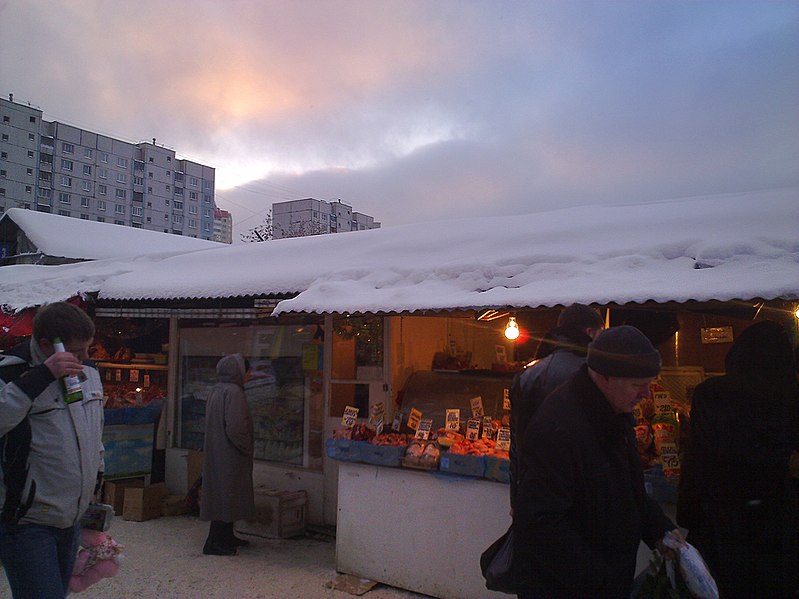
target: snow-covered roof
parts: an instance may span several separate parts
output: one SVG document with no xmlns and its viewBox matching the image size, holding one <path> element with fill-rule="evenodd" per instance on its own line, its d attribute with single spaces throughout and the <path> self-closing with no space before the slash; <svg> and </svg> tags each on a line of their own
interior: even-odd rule
<svg viewBox="0 0 799 599">
<path fill-rule="evenodd" d="M 611 303 L 799 298 L 799 188 L 629 205 L 596 205 L 515 216 L 460 219 L 371 230 L 228 246 L 167 257 L 49 267 L 0 267 L 0 298 L 13 309 L 41 303 L 33 297 L 17 295 L 12 281 L 37 287 L 42 298 L 50 286 L 58 287 L 62 299 L 79 292 L 99 291 L 99 298 L 115 300 L 164 300 L 186 298 L 212 298 L 272 294 L 298 294 L 279 303 L 275 312 L 394 312 L 492 307 L 536 307 L 581 302 Z"/>
<path fill-rule="evenodd" d="M 42 254 L 62 258 L 91 260 L 140 255 L 146 253 L 186 251 L 205 249 L 219 245 L 215 242 L 189 237 L 106 223 L 97 222 L 18 208 L 11 208 L 5 212 L 1 219 L 10 219 L 19 227 Z"/>
</svg>

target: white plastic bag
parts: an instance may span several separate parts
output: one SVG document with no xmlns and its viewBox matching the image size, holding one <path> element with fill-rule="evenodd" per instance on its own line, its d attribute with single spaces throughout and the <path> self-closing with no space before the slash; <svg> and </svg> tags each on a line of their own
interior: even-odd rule
<svg viewBox="0 0 799 599">
<path fill-rule="evenodd" d="M 693 597 L 700 599 L 718 599 L 719 595 L 717 585 L 710 573 L 705 562 L 696 548 L 688 543 L 683 542 L 670 531 L 663 537 L 663 544 L 677 552 L 679 557 L 678 563 L 681 574 Z"/>
</svg>

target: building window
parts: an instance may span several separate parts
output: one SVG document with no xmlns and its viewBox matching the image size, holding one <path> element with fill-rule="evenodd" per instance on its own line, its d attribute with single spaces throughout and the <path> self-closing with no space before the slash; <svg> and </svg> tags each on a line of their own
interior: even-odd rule
<svg viewBox="0 0 799 599">
<path fill-rule="evenodd" d="M 183 217 L 182 215 L 174 214 L 172 220 L 174 224 L 182 224 L 183 222 Z"/>
<path fill-rule="evenodd" d="M 27 168 L 26 171 L 27 176 L 33 176 L 33 169 L 31 168 Z"/>
<path fill-rule="evenodd" d="M 155 162 L 154 161 L 154 157 L 150 156 L 152 157 L 148 157 L 148 161 L 151 163 Z"/>
<path fill-rule="evenodd" d="M 65 187 L 71 187 L 72 182 L 72 178 L 68 176 L 62 175 L 61 178 L 61 185 Z"/>
<path fill-rule="evenodd" d="M 189 228 L 196 229 L 197 227 L 197 220 L 195 219 L 190 218 L 188 222 L 188 224 Z"/>
<path fill-rule="evenodd" d="M 168 207 L 170 203 L 170 202 L 167 198 L 165 201 L 165 206 L 167 206 Z"/>
<path fill-rule="evenodd" d="M 4 133 L 3 133 L 0 139 L 3 141 L 9 141 L 9 135 Z"/>
<path fill-rule="evenodd" d="M 5 197 L 6 193 L 6 189 L 4 188 L 0 188 L 0 197 Z"/>
<path fill-rule="evenodd" d="M 71 204 L 71 194 L 62 192 L 60 192 L 59 195 L 59 202 L 63 204 Z"/>
<path fill-rule="evenodd" d="M 165 187 L 167 192 L 171 191 L 171 186 L 167 184 Z"/>
<path fill-rule="evenodd" d="M 8 157 L 8 153 L 6 152 L 0 152 L 0 159 L 7 159 Z"/>
<path fill-rule="evenodd" d="M 101 195 L 106 195 L 107 193 L 107 186 L 102 184 L 99 184 L 98 187 L 98 194 Z"/>
<path fill-rule="evenodd" d="M 171 156 L 167 156 L 167 162 L 171 162 Z"/>
<path fill-rule="evenodd" d="M 116 204 L 115 207 L 115 213 L 118 214 L 125 214 L 125 207 L 124 205 Z"/>
<path fill-rule="evenodd" d="M 148 186 L 147 189 L 147 193 L 152 195 L 153 191 L 152 187 Z"/>
<path fill-rule="evenodd" d="M 127 169 L 128 165 L 128 160 L 124 158 L 118 156 L 117 161 L 117 167 Z"/>
<path fill-rule="evenodd" d="M 198 214 L 198 210 L 197 206 L 190 205 L 188 211 L 190 215 L 196 215 Z"/>
<path fill-rule="evenodd" d="M 41 198 L 51 198 L 52 196 L 52 191 L 51 189 L 39 188 L 38 191 L 38 196 Z"/>
<path fill-rule="evenodd" d="M 100 155 L 101 162 L 106 163 L 108 163 L 109 155 L 109 154 L 105 152 L 101 152 Z"/>
<path fill-rule="evenodd" d="M 30 133 L 28 134 L 28 138 L 30 141 L 34 141 L 35 139 L 35 138 L 34 134 Z"/>
<path fill-rule="evenodd" d="M 174 208 L 178 210 L 182 210 L 183 208 L 184 203 L 183 202 L 179 200 L 175 200 L 174 203 Z"/>
<path fill-rule="evenodd" d="M 171 171 L 169 170 L 166 171 L 166 176 L 169 177 L 171 177 Z"/>
<path fill-rule="evenodd" d="M 32 187 L 30 186 L 26 186 L 25 188 L 25 192 L 29 194 L 32 193 Z"/>
<path fill-rule="evenodd" d="M 199 195 L 198 192 L 191 191 L 189 195 L 191 201 L 192 200 L 198 200 Z"/>
<path fill-rule="evenodd" d="M 90 199 L 91 198 L 83 196 L 85 197 L 81 197 L 81 207 L 84 208 L 90 208 Z"/>
<path fill-rule="evenodd" d="M 141 218 L 143 215 L 143 207 L 134 206 L 132 207 L 131 208 L 131 214 L 134 218 L 135 217 Z"/>
<path fill-rule="evenodd" d="M 83 174 L 86 176 L 91 176 L 92 172 L 92 167 L 89 165 L 83 165 Z"/>
<path fill-rule="evenodd" d="M 97 174 L 99 178 L 106 179 L 107 177 L 107 169 L 103 168 L 98 168 L 97 170 Z"/>
<path fill-rule="evenodd" d="M 126 199 L 126 190 L 119 189 L 115 189 L 115 197 L 118 199 Z"/>
<path fill-rule="evenodd" d="M 69 160 L 63 159 L 61 161 L 61 166 L 62 170 L 70 172 L 73 170 L 73 162 Z"/>
<path fill-rule="evenodd" d="M 89 220 L 89 215 L 87 214 L 80 214 L 80 219 L 85 220 Z"/>
<path fill-rule="evenodd" d="M 211 212 L 210 209 L 204 209 L 203 212 L 203 217 L 208 218 L 212 217 L 211 216 Z"/>
<path fill-rule="evenodd" d="M 114 224 L 119 225 L 125 225 L 125 222 L 121 220 L 116 220 L 115 219 Z"/>
<path fill-rule="evenodd" d="M 197 177 L 189 177 L 189 184 L 192 186 L 198 186 L 198 182 L 199 182 Z"/>
<path fill-rule="evenodd" d="M 70 211 L 63 210 L 59 210 L 58 213 L 61 216 L 69 217 L 70 215 Z"/>
<path fill-rule="evenodd" d="M 142 227 L 141 223 L 135 222 L 134 221 L 131 225 L 132 228 L 140 228 Z"/>
<path fill-rule="evenodd" d="M 203 228 L 205 232 L 210 232 L 211 228 L 210 223 L 205 223 Z"/>
<path fill-rule="evenodd" d="M 153 176 L 153 172 L 148 172 L 148 178 L 152 179 L 154 175 Z"/>
<path fill-rule="evenodd" d="M 175 194 L 178 195 L 183 195 L 183 188 L 177 187 L 175 189 Z"/>
<path fill-rule="evenodd" d="M 34 152 L 32 151 L 28 151 L 27 153 L 27 157 L 32 159 L 33 157 L 34 159 Z"/>
<path fill-rule="evenodd" d="M 208 204 L 212 203 L 211 202 L 211 196 L 207 194 L 205 195 L 204 196 L 204 202 Z"/>
<path fill-rule="evenodd" d="M 127 182 L 127 175 L 122 173 L 117 173 L 117 182 L 122 184 L 126 184 Z"/>
<path fill-rule="evenodd" d="M 105 222 L 105 218 L 103 217 L 97 217 L 97 222 Z"/>
<path fill-rule="evenodd" d="M 138 177 L 134 176 L 133 179 L 133 184 L 136 185 L 143 186 L 144 184 L 144 178 L 142 177 Z"/>
<path fill-rule="evenodd" d="M 84 157 L 87 158 L 93 158 L 93 150 L 89 148 L 84 148 Z"/>
<path fill-rule="evenodd" d="M 29 117 L 29 122 L 32 123 L 36 123 L 36 117 L 32 116 Z"/>
<path fill-rule="evenodd" d="M 105 200 L 97 200 L 97 210 L 104 211 L 105 211 L 106 207 L 106 203 Z"/>
<path fill-rule="evenodd" d="M 82 191 L 90 193 L 92 190 L 92 182 L 90 181 L 83 181 L 82 184 Z"/>
<path fill-rule="evenodd" d="M 74 154 L 74 145 L 69 143 L 63 142 L 62 143 L 62 152 L 66 154 Z"/>
<path fill-rule="evenodd" d="M 5 115 L 3 117 L 3 122 L 6 123 L 10 123 L 10 117 Z"/>
</svg>

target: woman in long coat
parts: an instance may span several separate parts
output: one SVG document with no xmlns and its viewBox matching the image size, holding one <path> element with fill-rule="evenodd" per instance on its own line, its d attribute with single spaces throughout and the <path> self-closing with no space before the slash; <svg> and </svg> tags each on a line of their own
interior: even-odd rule
<svg viewBox="0 0 799 599">
<path fill-rule="evenodd" d="M 200 506 L 200 519 L 210 521 L 209 534 L 202 553 L 209 555 L 235 555 L 239 546 L 248 545 L 247 541 L 235 537 L 233 529 L 235 521 L 252 517 L 254 512 L 253 479 L 253 424 L 243 387 L 248 371 L 248 363 L 240 353 L 225 356 L 218 362 L 216 369 L 219 381 L 212 389 L 207 398 L 206 406 L 202 495 Z"/>
<path fill-rule="evenodd" d="M 786 331 L 776 322 L 762 321 L 745 329 L 733 345 L 726 358 L 726 375 L 710 379 L 699 385 L 693 395 L 690 425 L 682 466 L 677 514 L 677 523 L 689 529 L 687 540 L 699 550 L 717 581 L 721 597 L 794 597 L 799 585 L 799 481 L 789 474 L 789 458 L 799 447 L 799 395 L 793 351 Z"/>
</svg>

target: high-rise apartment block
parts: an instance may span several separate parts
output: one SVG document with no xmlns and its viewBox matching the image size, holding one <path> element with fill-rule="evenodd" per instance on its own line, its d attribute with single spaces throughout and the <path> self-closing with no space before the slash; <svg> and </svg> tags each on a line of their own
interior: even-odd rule
<svg viewBox="0 0 799 599">
<path fill-rule="evenodd" d="M 215 170 L 211 167 L 176 157 L 175 151 L 152 142 L 130 143 L 62 123 L 42 120 L 42 110 L 15 102 L 10 94 L 8 100 L 0 99 L 0 215 L 8 208 L 16 207 L 101 222 L 105 222 L 209 240 L 214 239 L 214 190 Z"/>
<path fill-rule="evenodd" d="M 372 216 L 353 211 L 352 207 L 338 200 L 330 202 L 309 198 L 272 204 L 272 234 L 274 238 L 296 237 L 300 236 L 381 228 L 381 223 L 375 221 Z"/>
<path fill-rule="evenodd" d="M 230 244 L 232 243 L 232 215 L 228 211 L 216 208 L 214 212 L 214 226 L 213 241 Z"/>
</svg>

